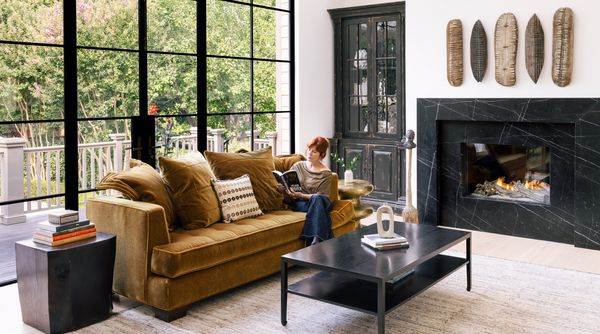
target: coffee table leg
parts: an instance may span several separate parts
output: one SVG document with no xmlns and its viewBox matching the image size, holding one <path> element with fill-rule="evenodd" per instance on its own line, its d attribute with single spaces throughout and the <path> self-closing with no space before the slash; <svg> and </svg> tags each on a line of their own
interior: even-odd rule
<svg viewBox="0 0 600 334">
<path fill-rule="evenodd" d="M 281 264 L 281 323 L 284 327 L 287 323 L 287 293 L 288 283 L 287 262 L 282 259 Z"/>
<path fill-rule="evenodd" d="M 384 334 L 385 332 L 385 281 L 382 280 L 378 282 L 377 310 L 378 326 L 378 333 L 380 334 Z"/>
<path fill-rule="evenodd" d="M 467 269 L 467 291 L 471 291 L 471 239 L 470 237 L 466 239 L 466 252 L 467 266 L 466 271 Z"/>
</svg>

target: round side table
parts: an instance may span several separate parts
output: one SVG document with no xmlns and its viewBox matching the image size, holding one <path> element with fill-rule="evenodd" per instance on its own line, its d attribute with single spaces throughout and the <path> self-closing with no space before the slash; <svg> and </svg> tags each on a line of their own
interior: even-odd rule
<svg viewBox="0 0 600 334">
<path fill-rule="evenodd" d="M 365 218 L 369 216 L 373 213 L 373 208 L 369 206 L 360 203 L 360 197 L 365 196 L 369 194 L 373 191 L 373 185 L 366 181 L 365 180 L 355 179 L 350 183 L 346 183 L 342 178 L 338 183 L 338 192 L 341 199 L 347 199 L 352 200 L 353 205 L 355 212 L 355 219 L 361 219 Z"/>
</svg>

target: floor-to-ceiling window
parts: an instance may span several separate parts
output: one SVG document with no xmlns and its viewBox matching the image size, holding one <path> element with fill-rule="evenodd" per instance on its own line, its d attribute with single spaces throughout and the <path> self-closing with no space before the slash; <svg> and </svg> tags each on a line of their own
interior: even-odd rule
<svg viewBox="0 0 600 334">
<path fill-rule="evenodd" d="M 130 156 L 131 130 L 132 118 L 140 113 L 140 83 L 138 20 L 139 4 L 137 0 L 76 0 L 76 67 L 66 75 L 76 75 L 77 81 L 76 95 L 77 99 L 76 114 L 77 120 L 78 166 L 78 203 L 83 204 L 88 197 L 97 195 L 95 188 L 100 179 L 108 172 L 121 170 L 126 167 L 126 160 Z M 67 44 L 68 53 L 71 46 Z"/>
<path fill-rule="evenodd" d="M 60 205 L 64 200 L 64 153 L 62 149 L 64 142 L 64 67 L 63 0 L 32 1 L 14 0 L 5 0 L 0 7 L 0 225 L 0 258 L 6 264 L 0 267 L 0 282 L 13 279 L 15 275 L 14 256 L 14 241 L 31 237 L 31 230 L 19 228 L 26 220 L 25 213 L 39 211 L 51 206 Z"/>
<path fill-rule="evenodd" d="M 218 145 L 223 145 L 225 150 L 234 151 L 238 149 L 252 150 L 270 144 L 276 153 L 290 153 L 293 130 L 291 123 L 293 112 L 293 77 L 292 72 L 293 38 L 293 0 L 249 0 L 245 1 L 207 0 L 206 13 L 207 117 L 207 126 L 214 131 L 213 137 L 223 135 L 224 140 L 216 142 L 217 147 L 212 147 L 209 141 L 209 149 L 219 149 Z"/>
<path fill-rule="evenodd" d="M 249 0 L 243 1 L 207 0 L 3 0 L 0 12 L 0 283 L 14 281 L 14 241 L 31 237 L 37 221 L 43 220 L 48 209 L 64 207 L 83 209 L 86 198 L 103 194 L 95 190 L 96 184 L 107 172 L 127 169 L 129 157 L 137 157 L 154 164 L 159 156 L 179 156 L 193 150 L 233 151 L 239 148 L 254 149 L 270 145 L 276 154 L 289 153 L 293 144 L 293 0 Z"/>
<path fill-rule="evenodd" d="M 155 157 L 180 155 L 181 151 L 195 148 L 196 142 L 195 133 L 204 133 L 197 130 L 198 120 L 198 67 L 197 24 L 198 10 L 204 9 L 195 1 L 147 0 L 148 96 L 147 106 L 148 112 L 154 119 L 155 129 Z"/>
</svg>

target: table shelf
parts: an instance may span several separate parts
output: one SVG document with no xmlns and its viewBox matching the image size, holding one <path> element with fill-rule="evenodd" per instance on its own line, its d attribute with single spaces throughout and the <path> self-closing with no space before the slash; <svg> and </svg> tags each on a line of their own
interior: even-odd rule
<svg viewBox="0 0 600 334">
<path fill-rule="evenodd" d="M 294 294 L 345 307 L 375 315 L 377 314 L 377 283 L 358 279 L 331 272 L 320 272 L 312 276 L 288 286 L 288 292 Z M 444 255 L 440 254 L 417 266 L 414 273 L 399 281 L 394 284 L 386 284 L 386 314 L 405 302 L 424 291 L 468 263 L 467 259 L 458 257 Z"/>
</svg>

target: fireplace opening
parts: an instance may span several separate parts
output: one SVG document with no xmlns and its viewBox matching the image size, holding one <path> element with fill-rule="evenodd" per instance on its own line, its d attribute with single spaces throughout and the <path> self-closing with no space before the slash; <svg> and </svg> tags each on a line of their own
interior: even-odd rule
<svg viewBox="0 0 600 334">
<path fill-rule="evenodd" d="M 548 147 L 542 146 L 529 147 L 525 146 L 476 143 L 462 143 L 464 161 L 463 166 L 463 173 L 465 186 L 463 195 L 479 198 L 546 204 L 550 204 L 550 151 Z"/>
</svg>

